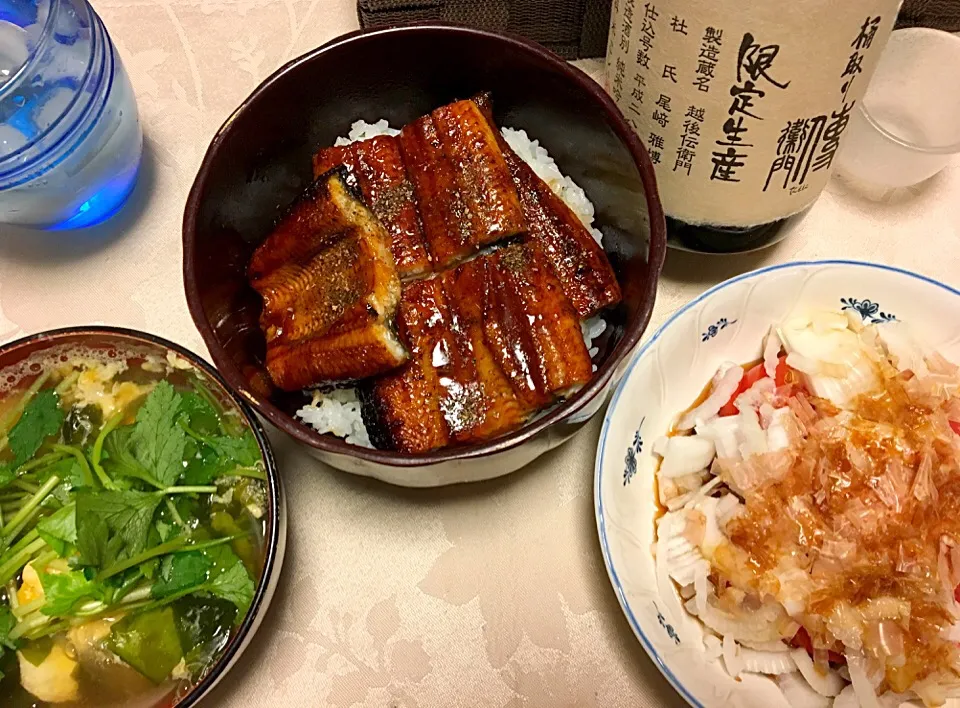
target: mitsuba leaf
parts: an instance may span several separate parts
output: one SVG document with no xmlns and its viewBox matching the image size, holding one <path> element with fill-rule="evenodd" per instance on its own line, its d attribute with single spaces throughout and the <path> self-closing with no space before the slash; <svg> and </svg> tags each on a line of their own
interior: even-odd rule
<svg viewBox="0 0 960 708">
<path fill-rule="evenodd" d="M 39 481 L 45 481 L 51 476 L 55 475 L 64 481 L 64 484 L 71 489 L 75 489 L 84 486 L 85 482 L 82 469 L 79 463 L 75 457 L 71 456 L 60 460 L 49 466 L 44 468 L 39 476 Z"/>
<path fill-rule="evenodd" d="M 122 476 L 140 479 L 153 486 L 163 486 L 145 467 L 132 452 L 132 443 L 135 427 L 131 425 L 117 428 L 107 435 L 104 444 L 106 455 L 105 467 L 113 478 Z"/>
<path fill-rule="evenodd" d="M 183 476 L 183 483 L 187 485 L 208 485 L 219 476 L 222 466 L 220 458 L 216 452 L 211 446 L 191 440 L 188 446 L 187 464 Z"/>
<path fill-rule="evenodd" d="M 16 624 L 17 621 L 10 608 L 5 605 L 0 605 L 0 653 L 2 653 L 4 647 L 11 649 L 17 649 L 16 642 L 9 639 L 9 634 Z"/>
<path fill-rule="evenodd" d="M 45 540 L 62 558 L 67 554 L 68 547 L 77 543 L 76 506 L 72 504 L 63 507 L 53 514 L 42 519 L 38 522 L 36 527 L 40 537 Z"/>
<path fill-rule="evenodd" d="M 214 435 L 219 431 L 220 425 L 219 416 L 214 408 L 206 399 L 194 392 L 188 391 L 181 394 L 180 413 L 186 416 L 190 426 L 194 431 L 203 435 Z"/>
<path fill-rule="evenodd" d="M 136 458 L 158 482 L 165 486 L 174 485 L 184 470 L 183 461 L 187 435 L 177 422 L 182 398 L 168 381 L 160 381 L 139 409 L 131 440 Z"/>
<path fill-rule="evenodd" d="M 80 490 L 76 495 L 77 544 L 83 563 L 103 567 L 123 553 L 128 557 L 141 552 L 145 549 L 149 532 L 152 527 L 154 514 L 163 494 L 158 492 L 114 491 L 98 491 Z"/>
<path fill-rule="evenodd" d="M 99 566 L 107 565 L 111 561 L 108 545 L 110 538 L 110 530 L 105 520 L 94 513 L 85 515 L 77 518 L 77 545 L 81 562 L 86 565 Z"/>
<path fill-rule="evenodd" d="M 166 556 L 161 563 L 157 582 L 151 587 L 151 595 L 158 599 L 179 593 L 185 590 L 202 585 L 207 579 L 207 574 L 212 566 L 211 562 L 202 552 L 186 552 Z"/>
<path fill-rule="evenodd" d="M 39 392 L 26 406 L 21 416 L 8 435 L 8 443 L 14 455 L 13 467 L 15 468 L 32 458 L 46 438 L 59 432 L 64 419 L 64 414 L 59 407 L 59 398 L 51 388 Z"/>
<path fill-rule="evenodd" d="M 258 444 L 253 434 L 248 430 L 238 437 L 222 436 L 211 438 L 207 441 L 214 449 L 225 467 L 232 463 L 237 466 L 249 467 L 259 462 L 262 458 Z"/>
<path fill-rule="evenodd" d="M 43 614 L 50 616 L 61 616 L 70 614 L 79 601 L 85 599 L 98 599 L 103 597 L 102 588 L 96 583 L 87 579 L 82 571 L 73 571 L 66 573 L 38 573 L 44 591 L 45 603 L 41 610 Z"/>
<path fill-rule="evenodd" d="M 226 545 L 212 548 L 205 552 L 214 564 L 209 574 L 209 579 L 203 588 L 216 596 L 233 603 L 238 608 L 238 619 L 242 619 L 246 614 L 252 602 L 255 589 L 254 583 L 240 558 Z"/>
</svg>

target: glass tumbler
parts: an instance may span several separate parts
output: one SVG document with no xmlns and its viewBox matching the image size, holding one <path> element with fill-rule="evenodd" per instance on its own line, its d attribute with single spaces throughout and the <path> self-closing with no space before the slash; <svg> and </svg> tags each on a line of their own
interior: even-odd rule
<svg viewBox="0 0 960 708">
<path fill-rule="evenodd" d="M 841 173 L 880 187 L 895 188 L 913 185 L 929 178 L 945 167 L 955 154 L 960 153 L 960 36 L 928 28 L 908 28 L 893 32 L 880 60 L 863 99 L 853 113 L 845 141 L 837 157 L 837 169 Z"/>
<path fill-rule="evenodd" d="M 42 229 L 78 228 L 99 223 L 116 212 L 134 188 L 142 151 L 142 137 L 132 87 L 103 24 L 86 0 L 0 0 L 0 222 Z"/>
</svg>

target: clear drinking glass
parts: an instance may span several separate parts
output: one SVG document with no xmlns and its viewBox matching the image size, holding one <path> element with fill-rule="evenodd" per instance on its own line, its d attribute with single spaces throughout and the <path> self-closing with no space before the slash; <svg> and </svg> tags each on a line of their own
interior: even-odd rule
<svg viewBox="0 0 960 708">
<path fill-rule="evenodd" d="M 44 229 L 80 228 L 101 222 L 119 209 L 134 187 L 142 150 L 142 138 L 132 87 L 103 24 L 86 0 L 0 0 L 0 222 Z"/>
<path fill-rule="evenodd" d="M 836 158 L 838 171 L 875 185 L 886 187 L 903 187 L 919 183 L 939 172 L 960 149 L 960 36 L 923 27 L 893 31 L 863 99 L 852 115 L 845 140 Z"/>
</svg>

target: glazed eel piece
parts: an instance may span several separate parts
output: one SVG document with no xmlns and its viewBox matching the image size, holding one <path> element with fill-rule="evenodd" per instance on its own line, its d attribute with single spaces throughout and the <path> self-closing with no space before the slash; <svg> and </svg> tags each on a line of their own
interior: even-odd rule
<svg viewBox="0 0 960 708">
<path fill-rule="evenodd" d="M 580 318 L 585 319 L 604 309 L 620 302 L 622 296 L 620 287 L 606 254 L 580 219 L 534 171 L 531 167 L 510 148 L 505 139 L 497 133 L 501 151 L 517 190 L 528 229 L 526 240 L 541 252 L 549 263 L 560 282 L 564 293 L 573 305 Z M 488 94 L 482 94 L 471 99 L 482 113 L 492 120 L 492 111 Z"/>
<path fill-rule="evenodd" d="M 426 249 L 412 186 L 404 166 L 397 137 L 384 135 L 342 146 L 337 146 L 321 149 L 313 158 L 314 175 L 319 176 L 340 165 L 344 165 L 356 179 L 365 200 L 384 226 L 391 238 L 391 249 L 400 279 L 406 279 L 424 274 L 432 269 L 430 256 Z"/>
<path fill-rule="evenodd" d="M 372 440 L 378 447 L 416 453 L 428 452 L 454 443 L 466 444 L 484 441 L 518 428 L 536 408 L 515 394 L 485 336 L 484 315 L 487 300 L 489 259 L 481 256 L 437 277 L 408 284 L 404 289 L 399 308 L 399 334 L 412 353 L 411 360 L 401 368 L 378 378 L 361 387 L 364 419 Z"/>
<path fill-rule="evenodd" d="M 518 397 L 539 409 L 559 398 L 572 395 L 593 377 L 593 365 L 584 341 L 577 313 L 564 293 L 561 284 L 540 251 L 529 244 L 519 243 L 495 251 L 487 257 L 488 280 L 490 284 L 485 324 L 487 340 L 511 382 Z"/>
<path fill-rule="evenodd" d="M 417 200 L 422 220 L 424 236 L 436 270 L 445 270 L 485 246 L 526 231 L 526 224 L 516 188 L 513 183 L 498 138 L 498 132 L 491 118 L 483 114 L 476 103 L 468 100 L 453 103 L 439 108 L 404 127 L 399 138 L 401 151 Z"/>
<path fill-rule="evenodd" d="M 441 408 L 443 393 L 438 370 L 453 345 L 449 310 L 440 279 L 432 278 L 410 283 L 404 287 L 397 313 L 397 333 L 410 351 L 411 359 L 397 370 L 360 385 L 358 389 L 365 424 L 376 447 L 413 453 L 424 453 L 447 446 L 450 442 L 450 430 Z"/>
<path fill-rule="evenodd" d="M 519 427 L 531 414 L 582 387 L 593 375 L 592 363 L 581 334 L 578 316 L 563 293 L 560 284 L 538 250 L 526 244 L 514 244 L 464 263 L 443 275 L 405 285 L 398 310 L 398 333 L 412 354 L 409 363 L 360 387 L 365 421 L 377 447 L 421 454 L 456 443 L 485 441 Z"/>
<path fill-rule="evenodd" d="M 316 179 L 287 212 L 253 256 L 248 273 L 252 287 L 264 298 L 260 323 L 266 337 L 266 368 L 275 385 L 289 392 L 331 381 L 359 379 L 384 373 L 402 364 L 409 356 L 391 328 L 400 294 L 400 283 L 390 250 L 390 238 L 379 221 L 347 184 L 345 172 L 339 168 Z"/>
</svg>

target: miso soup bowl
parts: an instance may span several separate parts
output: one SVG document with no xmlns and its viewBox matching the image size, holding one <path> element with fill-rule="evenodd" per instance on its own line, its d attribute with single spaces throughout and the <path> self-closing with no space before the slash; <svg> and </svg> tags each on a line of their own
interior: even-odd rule
<svg viewBox="0 0 960 708">
<path fill-rule="evenodd" d="M 225 404 L 236 408 L 255 437 L 263 457 L 267 479 L 267 513 L 265 519 L 264 560 L 262 574 L 256 581 L 255 593 L 250 609 L 224 649 L 219 659 L 199 682 L 177 698 L 173 704 L 179 708 L 194 706 L 220 682 L 247 647 L 260 625 L 276 590 L 283 560 L 286 540 L 286 507 L 270 443 L 256 415 L 211 365 L 197 355 L 172 342 L 153 335 L 128 329 L 98 326 L 59 329 L 32 335 L 0 346 L 0 374 L 5 376 L 10 369 L 34 355 L 75 346 L 104 353 L 109 357 L 121 360 L 134 356 L 153 355 L 165 358 L 170 352 L 190 363 L 210 390 Z"/>
<path fill-rule="evenodd" d="M 347 34 L 283 66 L 256 89 L 227 120 L 210 145 L 189 195 L 183 222 L 184 278 L 188 303 L 195 322 L 223 376 L 257 411 L 332 467 L 406 486 L 433 486 L 491 478 L 514 471 L 569 438 L 601 409 L 622 362 L 637 344 L 650 318 L 666 248 L 665 225 L 649 158 L 639 140 L 603 88 L 585 74 L 538 45 L 519 38 L 453 26 L 423 24 Z M 262 301 L 248 284 L 245 272 L 251 253 L 270 231 L 281 210 L 311 182 L 311 155 L 348 133 L 354 121 L 387 119 L 393 127 L 401 126 L 439 106 L 483 91 L 491 91 L 497 125 L 523 129 L 549 151 L 563 173 L 576 180 L 596 207 L 596 225 L 624 292 L 624 302 L 608 313 L 608 333 L 593 345 L 600 347 L 595 378 L 576 395 L 508 435 L 481 444 L 416 455 L 358 447 L 304 425 L 293 414 L 308 401 L 302 394 L 285 394 L 272 388 L 264 367 L 265 341 L 258 324 Z"/>
</svg>

